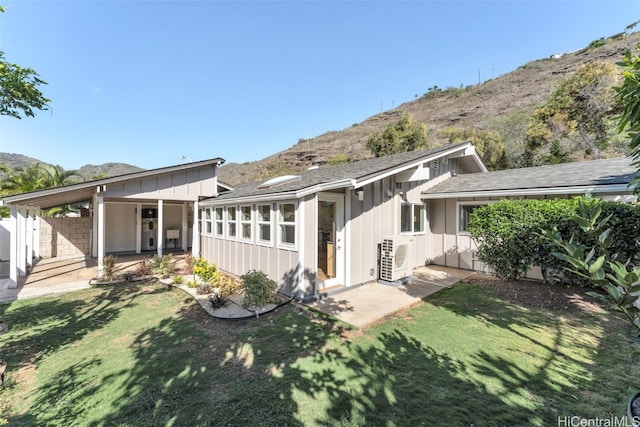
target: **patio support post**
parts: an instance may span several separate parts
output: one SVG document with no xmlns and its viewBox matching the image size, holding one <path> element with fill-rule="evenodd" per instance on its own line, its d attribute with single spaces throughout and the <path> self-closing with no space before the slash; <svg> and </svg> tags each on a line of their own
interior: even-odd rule
<svg viewBox="0 0 640 427">
<path fill-rule="evenodd" d="M 159 256 L 163 255 L 164 238 L 163 227 L 164 229 L 163 221 L 164 217 L 163 208 L 163 200 L 159 198 L 158 203 L 158 213 L 157 246 L 157 252 Z"/>
<path fill-rule="evenodd" d="M 187 251 L 188 247 L 188 202 L 184 202 L 182 206 L 182 219 L 181 242 L 181 246 L 183 251 Z"/>
<path fill-rule="evenodd" d="M 97 244 L 98 266 L 98 277 L 102 278 L 104 271 L 104 262 L 105 240 L 105 223 L 104 212 L 105 214 L 104 198 L 99 196 L 97 198 Z"/>
<path fill-rule="evenodd" d="M 9 285 L 8 283 L 9 288 L 17 288 L 18 269 L 17 265 L 18 253 L 17 254 L 18 241 L 17 237 L 18 229 L 17 225 L 18 221 L 17 216 L 18 218 L 17 208 L 15 205 L 11 205 L 11 209 L 10 236 L 10 258 Z"/>
<path fill-rule="evenodd" d="M 194 212 L 193 221 L 194 221 L 192 229 L 193 229 L 192 256 L 196 258 L 200 257 L 200 221 L 199 214 L 200 216 L 199 202 L 194 200 Z"/>
<path fill-rule="evenodd" d="M 34 235 L 33 228 L 34 230 L 33 212 L 34 208 L 30 207 L 26 207 L 26 219 L 25 223 L 26 231 L 26 265 L 27 269 L 31 269 L 33 261 L 33 249 Z"/>
<path fill-rule="evenodd" d="M 17 231 L 18 253 L 18 273 L 20 277 L 25 276 L 27 271 L 26 268 L 26 229 L 25 206 L 18 206 L 17 226 L 18 232 Z"/>
<path fill-rule="evenodd" d="M 98 235 L 98 216 L 97 211 L 98 201 L 97 194 L 94 194 L 92 198 L 92 222 L 91 245 L 91 255 L 94 259 L 98 257 L 98 241 L 97 243 Z"/>
<path fill-rule="evenodd" d="M 34 229 L 33 227 L 34 235 L 34 242 L 33 249 L 34 257 L 36 260 L 40 259 L 40 207 L 36 207 L 34 211 Z"/>
</svg>

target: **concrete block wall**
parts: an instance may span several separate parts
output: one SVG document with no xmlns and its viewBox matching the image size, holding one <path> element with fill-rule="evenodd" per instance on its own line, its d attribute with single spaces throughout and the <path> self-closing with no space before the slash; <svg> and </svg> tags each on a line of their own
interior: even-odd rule
<svg viewBox="0 0 640 427">
<path fill-rule="evenodd" d="M 40 218 L 40 257 L 45 258 L 90 255 L 90 249 L 92 218 L 88 217 L 57 217 L 53 218 Z"/>
</svg>

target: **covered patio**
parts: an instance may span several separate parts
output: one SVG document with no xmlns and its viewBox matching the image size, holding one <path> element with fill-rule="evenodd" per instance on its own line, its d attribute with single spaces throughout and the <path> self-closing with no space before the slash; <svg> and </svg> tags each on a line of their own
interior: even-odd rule
<svg viewBox="0 0 640 427">
<path fill-rule="evenodd" d="M 42 242 L 40 230 L 44 220 L 42 213 L 53 207 L 82 204 L 87 207 L 84 224 L 72 229 L 63 224 L 59 230 L 54 230 L 49 246 L 63 242 L 71 246 L 73 253 L 66 256 L 89 257 L 88 263 L 96 263 L 97 277 L 102 277 L 105 254 L 114 252 L 153 253 L 160 255 L 168 248 L 190 250 L 197 256 L 200 252 L 200 232 L 199 203 L 202 199 L 216 196 L 230 188 L 217 182 L 217 168 L 225 161 L 219 158 L 90 181 L 66 186 L 30 192 L 4 197 L 0 204 L 11 208 L 9 276 L 4 286 L 8 288 L 17 288 L 20 279 L 28 274 L 36 261 L 42 258 L 41 250 Z M 77 218 L 68 218 L 79 222 Z"/>
</svg>

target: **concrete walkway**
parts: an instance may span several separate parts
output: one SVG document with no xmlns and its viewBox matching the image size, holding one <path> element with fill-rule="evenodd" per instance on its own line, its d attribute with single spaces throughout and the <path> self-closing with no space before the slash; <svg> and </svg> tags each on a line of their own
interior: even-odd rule
<svg viewBox="0 0 640 427">
<path fill-rule="evenodd" d="M 8 288 L 9 280 L 5 278 L 0 278 L 0 302 L 8 302 L 20 299 L 59 294 L 89 288 L 91 279 L 97 278 L 97 259 L 89 257 L 80 256 L 76 257 L 43 259 L 36 262 L 28 275 L 19 278 L 17 288 Z M 147 255 L 130 256 L 118 257 L 116 268 L 119 274 L 123 272 L 134 268 L 141 259 L 150 257 Z M 8 270 L 8 266 L 4 266 Z"/>
<path fill-rule="evenodd" d="M 472 271 L 438 266 L 434 265 L 415 269 L 408 283 L 398 286 L 376 282 L 364 284 L 307 304 L 311 307 L 360 328 L 364 327 L 398 311 L 409 307 L 419 302 L 425 297 L 476 274 Z"/>
</svg>

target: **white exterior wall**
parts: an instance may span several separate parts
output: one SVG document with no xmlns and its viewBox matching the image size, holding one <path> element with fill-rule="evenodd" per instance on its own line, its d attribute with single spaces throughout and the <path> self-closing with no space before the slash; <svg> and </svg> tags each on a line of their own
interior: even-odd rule
<svg viewBox="0 0 640 427">
<path fill-rule="evenodd" d="M 9 260 L 10 256 L 10 236 L 11 222 L 10 218 L 0 219 L 0 261 L 4 261 Z"/>
</svg>

